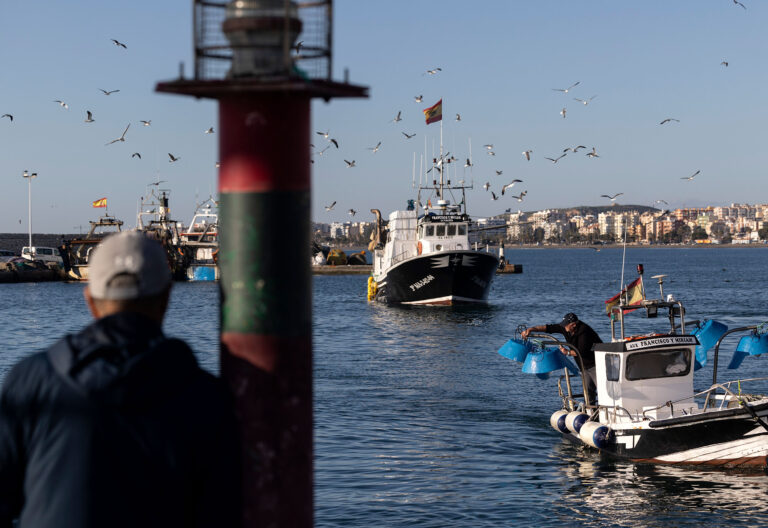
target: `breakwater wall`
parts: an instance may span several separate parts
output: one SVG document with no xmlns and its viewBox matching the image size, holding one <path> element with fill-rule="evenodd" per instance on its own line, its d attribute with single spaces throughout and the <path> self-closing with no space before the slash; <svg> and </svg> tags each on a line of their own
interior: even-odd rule
<svg viewBox="0 0 768 528">
<path fill-rule="evenodd" d="M 0 249 L 10 250 L 19 255 L 23 246 L 28 246 L 29 237 L 28 233 L 0 233 Z M 79 234 L 33 234 L 32 240 L 34 246 L 51 247 L 57 248 L 61 244 L 63 239 L 70 239 L 84 236 Z"/>
</svg>

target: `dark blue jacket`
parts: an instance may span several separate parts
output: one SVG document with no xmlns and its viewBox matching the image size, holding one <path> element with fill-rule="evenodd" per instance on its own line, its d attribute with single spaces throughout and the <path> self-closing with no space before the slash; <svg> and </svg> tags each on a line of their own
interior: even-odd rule
<svg viewBox="0 0 768 528">
<path fill-rule="evenodd" d="M 158 324 L 138 314 L 122 313 L 95 321 L 78 334 L 65 336 L 48 350 L 23 359 L 8 373 L 0 393 L 0 528 L 8 527 L 17 516 L 21 527 L 110 527 L 233 526 L 239 514 L 238 449 L 233 411 L 219 380 L 199 368 L 191 350 L 182 341 L 165 338 Z"/>
</svg>

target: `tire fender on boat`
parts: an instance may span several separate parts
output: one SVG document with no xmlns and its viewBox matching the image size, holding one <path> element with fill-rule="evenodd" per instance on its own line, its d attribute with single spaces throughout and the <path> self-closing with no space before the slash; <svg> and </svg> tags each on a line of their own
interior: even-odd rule
<svg viewBox="0 0 768 528">
<path fill-rule="evenodd" d="M 570 411 L 566 416 L 565 420 L 565 424 L 568 430 L 576 434 L 579 434 L 579 432 L 584 423 L 589 419 L 589 415 L 585 413 L 578 411 Z"/>
<path fill-rule="evenodd" d="M 614 441 L 614 433 L 612 429 L 606 425 L 593 421 L 589 421 L 582 425 L 579 432 L 579 437 L 581 441 L 590 446 L 600 449 L 605 448 Z"/>
<path fill-rule="evenodd" d="M 565 424 L 565 420 L 567 415 L 568 415 L 568 411 L 564 410 L 559 410 L 551 415 L 550 422 L 551 426 L 557 431 L 563 433 L 567 433 L 568 429 Z"/>
</svg>

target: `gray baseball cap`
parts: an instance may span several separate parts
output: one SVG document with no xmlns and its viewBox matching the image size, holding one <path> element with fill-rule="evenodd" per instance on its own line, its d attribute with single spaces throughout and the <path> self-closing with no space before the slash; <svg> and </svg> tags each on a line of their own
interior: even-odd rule
<svg viewBox="0 0 768 528">
<path fill-rule="evenodd" d="M 159 294 L 171 285 L 171 275 L 165 250 L 159 243 L 136 231 L 128 231 L 108 236 L 95 249 L 89 259 L 89 288 L 92 296 L 97 299 L 116 300 L 127 300 L 153 296 Z"/>
</svg>

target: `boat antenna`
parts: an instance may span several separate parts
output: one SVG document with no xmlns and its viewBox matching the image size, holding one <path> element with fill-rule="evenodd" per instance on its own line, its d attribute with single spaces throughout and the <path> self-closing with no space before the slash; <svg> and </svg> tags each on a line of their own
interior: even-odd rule
<svg viewBox="0 0 768 528">
<path fill-rule="evenodd" d="M 414 150 L 413 156 L 412 175 L 412 188 L 414 188 L 416 187 L 415 178 L 415 160 L 416 154 Z"/>
<path fill-rule="evenodd" d="M 624 225 L 624 233 L 623 250 L 622 261 L 621 280 L 619 289 L 621 293 L 624 288 L 624 273 L 625 267 L 626 245 L 627 233 L 626 218 L 622 212 L 622 218 Z"/>
<path fill-rule="evenodd" d="M 445 165 L 443 162 L 443 121 L 441 117 L 440 122 L 440 163 L 441 167 L 440 174 L 440 191 L 439 196 L 440 200 L 444 200 L 443 192 L 444 180 L 444 176 L 443 174 L 445 169 Z"/>
</svg>

